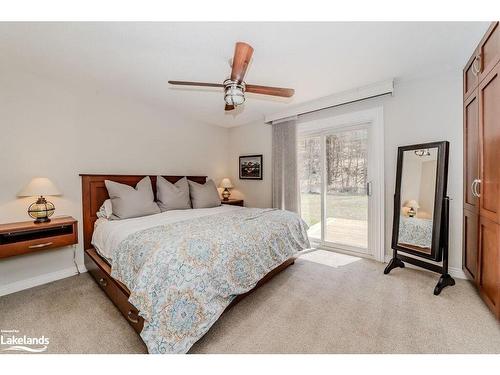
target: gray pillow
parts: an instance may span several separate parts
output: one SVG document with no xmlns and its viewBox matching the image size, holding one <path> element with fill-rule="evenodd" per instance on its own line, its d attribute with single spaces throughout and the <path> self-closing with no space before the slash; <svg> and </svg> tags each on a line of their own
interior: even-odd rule
<svg viewBox="0 0 500 375">
<path fill-rule="evenodd" d="M 191 199 L 192 204 L 193 208 L 207 208 L 216 207 L 221 205 L 220 197 L 215 184 L 213 180 L 209 180 L 204 184 L 200 184 L 192 181 L 188 181 Z"/>
<path fill-rule="evenodd" d="M 174 184 L 171 183 L 161 176 L 157 176 L 157 202 L 159 207 L 162 212 L 170 210 L 185 209 L 190 209 L 191 205 L 188 181 L 186 177 L 183 177 Z"/>
<path fill-rule="evenodd" d="M 128 185 L 123 184 L 107 180 L 105 180 L 105 185 L 111 200 L 113 216 L 114 219 L 123 219 L 150 215 L 159 213 L 161 212 L 158 206 L 155 202 L 150 177 L 144 177 L 134 188 Z"/>
</svg>

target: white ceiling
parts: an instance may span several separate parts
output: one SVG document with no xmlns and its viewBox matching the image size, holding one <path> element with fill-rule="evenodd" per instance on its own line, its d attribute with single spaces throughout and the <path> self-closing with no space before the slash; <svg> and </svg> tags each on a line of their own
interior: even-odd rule
<svg viewBox="0 0 500 375">
<path fill-rule="evenodd" d="M 293 105 L 338 92 L 391 78 L 403 79 L 420 75 L 424 72 L 459 71 L 489 25 L 485 22 L 393 23 L 333 23 L 16 23 L 0 23 L 0 68 L 6 71 L 20 67 L 73 83 L 84 83 L 98 89 L 109 90 L 133 96 L 154 104 L 166 107 L 203 122 L 228 127 L 236 126 L 255 121 Z M 254 47 L 254 55 L 245 79 L 247 83 L 295 88 L 296 94 L 291 100 L 248 94 L 245 105 L 232 112 L 225 112 L 222 91 L 217 89 L 176 88 L 169 85 L 167 80 L 185 80 L 221 83 L 230 73 L 229 59 L 233 56 L 235 41 L 246 41 Z"/>
</svg>

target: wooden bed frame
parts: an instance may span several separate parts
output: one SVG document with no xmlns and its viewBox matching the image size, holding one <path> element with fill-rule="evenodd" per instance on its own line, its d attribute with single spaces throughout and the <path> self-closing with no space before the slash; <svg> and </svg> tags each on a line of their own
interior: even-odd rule
<svg viewBox="0 0 500 375">
<path fill-rule="evenodd" d="M 83 220 L 84 250 L 84 260 L 86 268 L 98 284 L 128 321 L 138 334 L 142 331 L 144 322 L 143 318 L 139 316 L 139 310 L 129 302 L 130 292 L 126 286 L 111 276 L 111 265 L 102 257 L 97 252 L 91 245 L 92 236 L 94 228 L 94 224 L 97 219 L 96 214 L 105 200 L 109 198 L 104 181 L 109 180 L 136 187 L 134 186 L 146 175 L 109 175 L 81 174 L 82 184 Z M 295 258 L 290 258 L 270 272 L 260 280 L 254 288 L 247 293 L 237 296 L 229 306 L 226 311 L 246 296 L 289 266 L 294 263 Z M 189 180 L 200 183 L 206 183 L 206 176 L 186 176 Z M 168 181 L 174 183 L 185 176 L 163 176 Z M 156 176 L 149 176 L 151 180 L 153 190 L 156 198 Z"/>
</svg>

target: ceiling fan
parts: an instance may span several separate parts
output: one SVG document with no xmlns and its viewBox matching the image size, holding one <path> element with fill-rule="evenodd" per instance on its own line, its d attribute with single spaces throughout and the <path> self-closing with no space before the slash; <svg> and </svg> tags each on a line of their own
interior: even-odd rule
<svg viewBox="0 0 500 375">
<path fill-rule="evenodd" d="M 225 111 L 234 110 L 236 106 L 242 105 L 245 101 L 245 92 L 282 97 L 290 97 L 294 95 L 294 89 L 265 86 L 247 84 L 243 81 L 249 63 L 253 53 L 253 49 L 249 44 L 242 42 L 237 42 L 235 48 L 234 56 L 232 62 L 232 69 L 230 78 L 225 80 L 222 84 L 214 83 L 195 82 L 183 81 L 167 81 L 173 85 L 195 86 L 208 87 L 219 87 L 224 88 Z"/>
</svg>

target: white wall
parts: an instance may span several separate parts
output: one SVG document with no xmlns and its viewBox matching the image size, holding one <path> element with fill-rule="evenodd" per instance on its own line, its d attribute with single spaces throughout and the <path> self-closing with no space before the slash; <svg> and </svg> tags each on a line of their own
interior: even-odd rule
<svg viewBox="0 0 500 375">
<path fill-rule="evenodd" d="M 437 161 L 424 161 L 421 166 L 420 191 L 419 199 L 418 201 L 420 206 L 419 210 L 426 213 L 432 217 L 434 212 L 435 187 L 436 185 L 436 175 Z"/>
<path fill-rule="evenodd" d="M 236 186 L 231 197 L 244 197 L 246 206 L 271 207 L 271 126 L 259 122 L 231 129 L 227 129 L 201 124 L 181 117 L 164 108 L 152 107 L 136 100 L 82 87 L 72 87 L 26 73 L 2 72 L 0 76 L 0 222 L 28 220 L 26 210 L 32 198 L 16 199 L 16 194 L 33 176 L 45 176 L 51 178 L 65 195 L 52 199 L 56 206 L 56 215 L 70 214 L 81 222 L 81 190 L 79 173 L 206 174 L 218 181 L 227 174 Z M 328 110 L 321 115 L 330 116 L 383 105 L 385 121 L 385 188 L 386 200 L 385 241 L 387 254 L 390 249 L 397 146 L 409 144 L 445 140 L 450 140 L 449 194 L 451 198 L 450 247 L 450 267 L 461 268 L 462 156 L 462 86 L 460 72 L 447 74 L 396 83 L 395 97 L 385 97 Z M 46 274 L 60 275 L 74 272 L 71 247 L 0 260 L 0 293 L 24 286 L 33 278 L 33 282 L 43 280 Z M 260 181 L 238 180 L 238 156 L 246 154 L 264 154 L 264 179 Z M 82 233 L 80 224 L 80 243 L 78 247 L 78 261 L 82 262 Z"/>
<path fill-rule="evenodd" d="M 231 192 L 231 198 L 245 198 L 245 206 L 254 207 L 271 207 L 272 203 L 271 181 L 272 175 L 272 130 L 271 126 L 261 122 L 251 124 L 229 129 L 229 158 L 228 173 L 235 187 Z M 263 154 L 263 180 L 239 180 L 239 156 L 248 155 Z"/>
<path fill-rule="evenodd" d="M 462 81 L 461 72 L 457 71 L 396 82 L 394 97 L 383 97 L 327 110 L 322 112 L 322 116 L 334 116 L 353 111 L 357 111 L 382 105 L 384 109 L 385 135 L 385 198 L 386 202 L 385 217 L 385 232 L 386 254 L 391 252 L 390 246 L 392 229 L 393 201 L 398 146 L 421 143 L 446 140 L 450 141 L 450 151 L 448 185 L 448 194 L 451 198 L 450 217 L 450 267 L 461 269 L 462 171 Z M 229 165 L 239 196 L 243 197 L 248 205 L 266 207 L 271 206 L 271 127 L 261 122 L 231 129 L 229 133 L 230 151 Z M 243 182 L 237 179 L 237 157 L 243 153 L 264 153 L 264 181 Z M 304 115 L 304 121 L 309 119 Z"/>
<path fill-rule="evenodd" d="M 401 184 L 401 204 L 402 206 L 412 200 L 420 202 L 420 195 L 422 175 L 422 162 L 414 158 L 406 157 L 411 153 L 407 151 L 404 156 L 403 167 L 402 171 Z"/>
<path fill-rule="evenodd" d="M 16 194 L 33 176 L 46 176 L 53 180 L 63 193 L 61 197 L 50 198 L 56 206 L 56 215 L 72 215 L 80 221 L 80 243 L 78 247 L 78 261 L 82 263 L 81 196 L 81 183 L 78 173 L 98 173 L 208 175 L 218 181 L 227 174 L 228 129 L 206 125 L 182 118 L 163 108 L 152 107 L 131 98 L 122 97 L 82 87 L 72 87 L 29 74 L 3 71 L 0 75 L 0 223 L 29 220 L 26 211 L 33 198 L 16 199 Z M 50 279 L 49 273 L 61 275 L 73 272 L 72 248 L 54 250 L 0 260 L 0 293 L 14 289 L 31 281 Z"/>
</svg>

